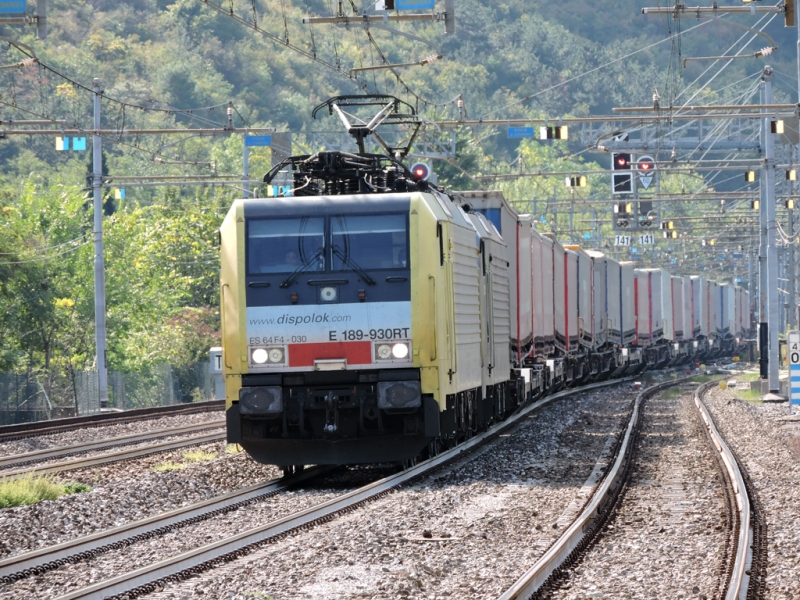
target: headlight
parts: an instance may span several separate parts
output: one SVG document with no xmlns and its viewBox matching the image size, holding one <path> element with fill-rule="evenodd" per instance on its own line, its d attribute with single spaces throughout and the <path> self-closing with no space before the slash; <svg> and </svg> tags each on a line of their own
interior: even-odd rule
<svg viewBox="0 0 800 600">
<path fill-rule="evenodd" d="M 377 347 L 377 354 L 379 358 L 383 359 L 387 359 L 391 358 L 392 349 L 388 344 L 383 344 Z"/>
<path fill-rule="evenodd" d="M 283 362 L 284 356 L 284 351 L 279 348 L 272 348 L 268 354 L 270 363 L 278 363 Z"/>
<path fill-rule="evenodd" d="M 409 351 L 408 345 L 403 343 L 396 343 L 392 348 L 391 352 L 394 357 L 400 359 L 407 358 Z"/>
<path fill-rule="evenodd" d="M 268 353 L 265 349 L 261 348 L 256 348 L 258 349 L 253 350 L 251 356 L 254 363 L 261 364 L 265 363 L 268 359 Z"/>
</svg>

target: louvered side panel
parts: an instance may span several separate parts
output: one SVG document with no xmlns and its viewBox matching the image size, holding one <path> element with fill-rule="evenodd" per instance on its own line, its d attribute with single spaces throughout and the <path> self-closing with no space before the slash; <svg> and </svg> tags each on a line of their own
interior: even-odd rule
<svg viewBox="0 0 800 600">
<path fill-rule="evenodd" d="M 481 384 L 481 322 L 480 311 L 479 266 L 475 232 L 465 229 L 455 228 L 453 238 L 453 243 L 450 253 L 452 277 L 456 362 L 457 366 L 455 382 L 459 390 L 478 388 Z"/>
</svg>

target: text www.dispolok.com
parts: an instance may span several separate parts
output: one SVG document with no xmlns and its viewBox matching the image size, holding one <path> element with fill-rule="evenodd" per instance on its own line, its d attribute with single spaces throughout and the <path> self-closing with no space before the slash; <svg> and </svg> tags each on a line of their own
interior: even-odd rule
<svg viewBox="0 0 800 600">
<path fill-rule="evenodd" d="M 317 323 L 339 323 L 351 321 L 351 315 L 331 315 L 327 313 L 317 314 L 299 316 L 283 315 L 277 318 L 255 319 L 250 320 L 250 325 L 297 325 Z"/>
</svg>

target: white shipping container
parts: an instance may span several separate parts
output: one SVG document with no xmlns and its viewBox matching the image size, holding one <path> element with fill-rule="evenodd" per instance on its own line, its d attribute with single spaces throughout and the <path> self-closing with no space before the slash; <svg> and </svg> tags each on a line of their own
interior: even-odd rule
<svg viewBox="0 0 800 600">
<path fill-rule="evenodd" d="M 707 291 L 703 290 L 706 288 L 705 282 L 705 278 L 701 276 L 691 276 L 691 294 L 692 304 L 691 308 L 692 314 L 692 324 L 693 338 L 708 337 L 707 320 L 707 312 L 706 305 L 703 300 L 707 297 Z"/>
<path fill-rule="evenodd" d="M 588 348 L 592 349 L 596 348 L 593 335 L 594 323 L 593 314 L 594 308 L 592 283 L 593 277 L 593 266 L 591 256 L 577 245 L 568 245 L 567 249 L 576 255 L 576 292 L 578 343 Z"/>
<path fill-rule="evenodd" d="M 672 303 L 672 313 L 674 341 L 684 341 L 684 294 L 683 289 L 684 279 L 681 277 L 671 277 Z"/>
<path fill-rule="evenodd" d="M 634 271 L 635 281 L 635 289 L 637 324 L 637 344 L 644 347 L 654 345 L 663 338 L 662 298 L 662 271 L 658 269 L 638 269 Z"/>
<path fill-rule="evenodd" d="M 632 344 L 636 336 L 636 316 L 634 302 L 634 264 L 631 262 L 624 262 L 620 264 L 620 292 L 621 304 L 620 309 L 622 332 L 623 330 L 623 345 Z"/>
<path fill-rule="evenodd" d="M 689 276 L 682 276 L 683 284 L 683 299 L 684 305 L 683 309 L 684 321 L 683 329 L 684 333 L 684 340 L 691 340 L 695 337 L 694 334 L 693 313 L 692 309 L 693 301 L 693 295 L 691 279 Z"/>
<path fill-rule="evenodd" d="M 591 336 L 595 349 L 603 346 L 608 340 L 607 274 L 608 270 L 607 258 L 603 253 L 590 250 L 586 250 L 587 254 L 591 257 L 593 270 L 592 273 L 592 282 L 593 314 Z"/>
<path fill-rule="evenodd" d="M 609 341 L 616 345 L 621 346 L 623 342 L 623 324 L 622 313 L 623 307 L 621 286 L 622 278 L 622 268 L 619 262 L 610 257 L 606 257 L 606 301 L 608 324 L 608 331 Z"/>
<path fill-rule="evenodd" d="M 555 341 L 556 347 L 563 351 L 567 351 L 569 347 L 569 337 L 568 324 L 569 312 L 567 304 L 569 299 L 568 289 L 567 266 L 566 251 L 553 235 L 548 233 L 545 237 L 552 239 L 553 245 L 552 253 L 554 290 L 553 299 L 555 334 Z"/>
<path fill-rule="evenodd" d="M 722 328 L 719 319 L 719 307 L 720 303 L 719 296 L 719 286 L 714 280 L 706 280 L 706 285 L 707 295 L 705 299 L 707 310 L 707 328 L 709 337 L 718 337 L 718 330 Z"/>
<path fill-rule="evenodd" d="M 663 339 L 671 342 L 675 340 L 674 326 L 675 320 L 673 312 L 673 305 L 671 283 L 672 278 L 669 272 L 664 269 L 660 269 L 661 287 L 661 307 L 662 323 Z"/>
<path fill-rule="evenodd" d="M 736 326 L 735 327 L 736 307 L 736 293 L 733 285 L 729 283 L 719 284 L 720 296 L 720 311 L 719 321 L 721 326 L 718 332 L 721 338 L 731 337 L 735 334 Z"/>
<path fill-rule="evenodd" d="M 536 352 L 537 356 L 545 357 L 552 353 L 555 342 L 554 282 L 553 263 L 553 240 L 532 229 L 532 263 L 533 279 L 532 292 L 533 314 L 533 330 Z"/>
</svg>

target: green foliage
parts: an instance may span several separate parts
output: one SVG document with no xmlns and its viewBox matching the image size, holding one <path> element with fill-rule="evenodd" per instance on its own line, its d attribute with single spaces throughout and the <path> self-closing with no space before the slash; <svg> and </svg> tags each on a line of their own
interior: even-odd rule
<svg viewBox="0 0 800 600">
<path fill-rule="evenodd" d="M 17 479 L 7 479 L 3 477 L 0 481 L 0 508 L 6 508 L 33 504 L 43 500 L 55 500 L 66 492 L 65 486 L 55 483 L 52 478 L 44 475 L 30 474 Z"/>
<path fill-rule="evenodd" d="M 301 25 L 303 15 L 328 15 L 333 4 L 317 0 L 256 1 L 232 0 L 224 5 L 248 20 L 255 9 L 258 26 L 340 68 L 341 72 L 324 67 L 195 0 L 50 1 L 49 38 L 36 40 L 31 29 L 15 30 L 15 36 L 33 48 L 42 62 L 59 70 L 81 86 L 36 66 L 0 71 L 4 118 L 53 117 L 88 129 L 92 118 L 92 79 L 102 80 L 104 127 L 151 128 L 227 125 L 226 103 L 230 100 L 237 109 L 232 122 L 294 131 L 294 153 L 314 152 L 308 132 L 340 130 L 340 122 L 325 114 L 312 122 L 310 109 L 328 97 L 366 90 L 397 95 L 434 121 L 458 118 L 455 97 L 463 98 L 465 118 L 520 118 L 607 114 L 613 106 L 649 104 L 654 87 L 660 87 L 663 99 L 682 90 L 697 103 L 731 101 L 741 90 L 716 91 L 690 84 L 706 65 L 695 63 L 682 72 L 677 56 L 717 55 L 742 34 L 722 19 L 682 36 L 679 43 L 651 45 L 666 39 L 665 21 L 639 15 L 640 3 L 630 0 L 608 3 L 568 0 L 556 3 L 458 1 L 458 34 L 445 37 L 441 23 L 397 24 L 396 29 L 424 39 L 428 44 L 377 27 L 370 30 L 374 46 L 363 29 Z M 4 138 L 0 148 L 0 371 L 21 370 L 52 376 L 89 368 L 94 364 L 93 209 L 86 178 L 91 168 L 90 152 L 56 152 L 51 136 Z M 218 269 L 215 233 L 231 201 L 241 193 L 233 183 L 230 187 L 129 187 L 124 200 L 105 199 L 105 228 L 108 318 L 108 365 L 114 370 L 147 372 L 162 362 L 173 364 L 180 380 L 192 381 L 191 363 L 205 360 L 208 347 L 219 344 Z M 500 189 L 523 211 L 533 213 L 541 230 L 555 229 L 563 240 L 589 229 L 606 239 L 613 235 L 607 217 L 580 203 L 590 197 L 607 197 L 608 175 L 591 175 L 589 187 L 567 190 L 562 177 L 504 178 L 519 170 L 588 172 L 608 167 L 608 155 L 586 153 L 574 128 L 569 141 L 549 142 L 508 140 L 503 126 L 456 130 L 457 158 L 434 164 L 441 184 L 451 189 Z M 103 173 L 113 176 L 156 176 L 239 175 L 243 168 L 241 136 L 104 137 Z M 350 67 L 381 63 L 378 48 L 389 62 L 415 62 L 434 49 L 444 57 L 435 64 L 398 69 L 402 82 L 387 70 L 354 79 L 347 78 Z M 703 180 L 685 173 L 662 178 L 662 191 L 693 192 L 703 189 Z M 714 81 L 719 90 L 753 72 L 753 61 L 735 61 Z M 271 152 L 253 149 L 250 156 L 250 177 L 259 179 L 271 166 Z M 778 71 L 792 72 L 790 53 L 769 58 Z M 702 216 L 702 207 L 675 206 L 674 216 Z M 14 48 L 3 47 L 1 64 L 12 64 L 22 58 Z M 791 47 L 781 26 L 768 30 L 780 47 Z M 774 101 L 785 102 L 791 91 L 778 77 Z M 699 256 L 685 243 L 675 245 L 689 265 Z M 136 107 L 195 109 L 189 114 L 164 113 Z M 571 224 L 567 204 L 576 207 Z"/>
<path fill-rule="evenodd" d="M 92 487 L 90 485 L 72 481 L 64 484 L 64 494 L 70 494 L 83 493 L 92 491 Z"/>
</svg>

